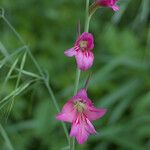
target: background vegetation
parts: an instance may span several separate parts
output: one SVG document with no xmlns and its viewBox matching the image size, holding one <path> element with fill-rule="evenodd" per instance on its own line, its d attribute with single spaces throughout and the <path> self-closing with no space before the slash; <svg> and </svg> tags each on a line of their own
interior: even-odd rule
<svg viewBox="0 0 150 150">
<path fill-rule="evenodd" d="M 1 0 L 0 5 L 5 11 L 5 17 L 2 16 L 2 8 L 0 19 L 0 150 L 65 150 L 67 145 L 67 141 L 60 123 L 55 120 L 56 111 L 51 98 L 44 82 L 48 83 L 47 76 L 49 74 L 50 85 L 52 86 L 60 107 L 62 107 L 66 100 L 72 96 L 76 65 L 74 59 L 65 58 L 63 51 L 71 47 L 76 37 L 76 24 L 80 18 L 83 31 L 84 17 L 84 10 L 85 0 L 28 0 Z M 110 9 L 103 8 L 97 11 L 92 20 L 90 30 L 95 36 L 95 63 L 92 69 L 93 74 L 92 79 L 89 85 L 89 95 L 97 107 L 103 107 L 108 109 L 107 115 L 94 123 L 98 132 L 97 136 L 90 136 L 89 140 L 83 145 L 77 145 L 76 150 L 147 150 L 150 146 L 150 51 L 150 0 L 120 0 L 119 3 L 121 7 L 119 12 L 115 13 Z M 36 59 L 41 68 L 39 71 L 31 58 L 28 47 Z M 85 73 L 82 73 L 80 87 L 84 84 Z M 41 79 L 40 71 L 44 73 L 45 81 Z M 13 25 L 17 33 L 14 32 L 9 22 Z M 18 38 L 18 32 L 24 40 Z M 67 124 L 69 131 L 71 125 Z"/>
</svg>

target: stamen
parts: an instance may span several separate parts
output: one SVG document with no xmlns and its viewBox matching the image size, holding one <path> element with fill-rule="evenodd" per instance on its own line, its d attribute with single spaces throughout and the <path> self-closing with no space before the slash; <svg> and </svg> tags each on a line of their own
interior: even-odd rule
<svg viewBox="0 0 150 150">
<path fill-rule="evenodd" d="M 82 49 L 87 48 L 88 42 L 83 40 L 83 41 L 80 42 L 80 48 Z"/>
<path fill-rule="evenodd" d="M 79 112 L 83 112 L 85 109 L 86 108 L 85 103 L 84 103 L 80 101 L 76 101 L 74 106 L 77 111 Z"/>
</svg>

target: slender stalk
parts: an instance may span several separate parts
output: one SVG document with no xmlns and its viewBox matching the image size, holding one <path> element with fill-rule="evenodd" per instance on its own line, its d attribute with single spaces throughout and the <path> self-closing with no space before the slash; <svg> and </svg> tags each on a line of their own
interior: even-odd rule
<svg viewBox="0 0 150 150">
<path fill-rule="evenodd" d="M 43 76 L 42 70 L 41 69 L 39 65 L 35 59 L 30 51 L 30 50 L 23 39 L 20 35 L 11 24 L 4 15 L 2 17 L 3 19 L 9 27 L 14 33 L 19 40 L 25 47 L 28 53 L 36 67 L 40 74 Z"/>
<path fill-rule="evenodd" d="M 89 25 L 91 17 L 89 14 L 89 0 L 86 0 L 86 9 L 85 20 L 85 24 L 84 31 L 87 32 L 89 31 Z"/>
<path fill-rule="evenodd" d="M 91 79 L 92 73 L 90 72 L 87 78 L 85 83 L 84 88 L 87 90 L 90 79 Z"/>
<path fill-rule="evenodd" d="M 75 82 L 74 95 L 77 93 L 78 89 L 79 83 L 81 72 L 81 70 L 77 68 L 76 71 L 76 77 Z"/>
<path fill-rule="evenodd" d="M 50 82 L 45 80 L 45 84 L 48 90 L 49 94 L 50 94 L 55 107 L 58 113 L 60 112 L 60 109 L 57 103 L 57 101 L 51 88 L 49 84 L 49 83 Z M 67 125 L 63 122 L 61 122 L 61 124 L 64 130 L 65 134 L 67 138 L 68 143 L 70 144 L 70 140 L 66 126 Z"/>
<path fill-rule="evenodd" d="M 30 57 L 34 64 L 41 76 L 47 89 L 49 94 L 50 94 L 51 97 L 55 107 L 58 113 L 60 110 L 58 104 L 53 91 L 49 84 L 50 83 L 46 81 L 48 80 L 44 77 L 44 74 L 41 68 L 36 60 L 32 54 L 30 50 L 26 45 L 25 41 L 23 39 L 20 35 L 11 24 L 3 14 L 2 18 L 6 23 L 9 27 L 14 33 L 19 40 L 25 47 Z M 65 133 L 68 143 L 69 145 L 70 143 L 69 135 L 68 133 L 67 128 L 65 123 L 61 123 Z"/>
<path fill-rule="evenodd" d="M 89 0 L 86 0 L 86 7 L 85 20 L 85 24 L 84 31 L 87 32 L 89 31 L 89 25 L 91 17 L 89 14 Z M 79 83 L 81 72 L 82 71 L 77 68 L 76 74 L 75 87 L 74 92 L 74 96 L 77 92 Z M 70 143 L 70 150 L 75 150 L 75 138 L 71 138 Z"/>
</svg>

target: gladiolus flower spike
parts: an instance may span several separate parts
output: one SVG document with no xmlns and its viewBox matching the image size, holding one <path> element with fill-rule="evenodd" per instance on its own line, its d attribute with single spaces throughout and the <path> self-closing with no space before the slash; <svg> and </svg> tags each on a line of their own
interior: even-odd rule
<svg viewBox="0 0 150 150">
<path fill-rule="evenodd" d="M 96 108 L 94 106 L 92 102 L 88 97 L 87 94 L 86 89 L 81 89 L 78 93 L 64 105 L 62 110 L 56 117 L 57 120 L 68 122 L 72 123 L 71 131 L 70 132 L 70 136 L 76 138 L 78 143 L 81 144 L 82 144 L 87 140 L 89 135 L 91 134 L 95 134 L 96 132 L 95 128 L 94 127 L 91 122 L 100 118 L 106 113 L 106 109 Z"/>
<path fill-rule="evenodd" d="M 72 47 L 72 48 L 65 51 L 64 54 L 69 57 L 73 57 L 73 55 L 76 59 L 77 65 L 80 70 L 84 71 L 90 68 L 93 64 L 94 59 L 94 55 L 92 51 L 94 47 L 94 39 L 92 34 L 87 32 L 85 32 L 81 34 L 77 39 L 74 45 L 74 47 Z"/>
</svg>

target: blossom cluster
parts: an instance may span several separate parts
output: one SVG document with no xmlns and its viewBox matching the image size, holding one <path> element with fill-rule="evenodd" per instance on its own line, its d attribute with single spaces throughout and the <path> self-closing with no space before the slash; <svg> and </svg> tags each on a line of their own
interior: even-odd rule
<svg viewBox="0 0 150 150">
<path fill-rule="evenodd" d="M 76 138 L 79 144 L 83 144 L 87 139 L 90 134 L 94 134 L 97 132 L 92 124 L 92 121 L 96 120 L 102 117 L 106 113 L 106 109 L 100 108 L 96 108 L 93 104 L 91 100 L 88 96 L 87 93 L 87 89 L 83 88 L 77 92 L 77 94 L 67 101 L 67 103 L 63 106 L 62 110 L 56 117 L 56 119 L 62 121 L 72 123 L 71 131 L 70 132 L 70 136 Z M 78 36 L 75 42 L 73 47 L 65 51 L 64 54 L 69 57 L 75 57 L 77 64 L 78 69 L 82 70 L 80 71 L 85 71 L 92 67 L 94 60 L 94 55 L 93 51 L 94 47 L 94 38 L 92 34 L 88 32 L 83 32 L 82 34 Z M 119 10 L 119 8 L 116 4 L 116 0 L 95 0 L 93 4 L 97 7 L 107 7 L 111 8 L 115 11 Z"/>
</svg>

